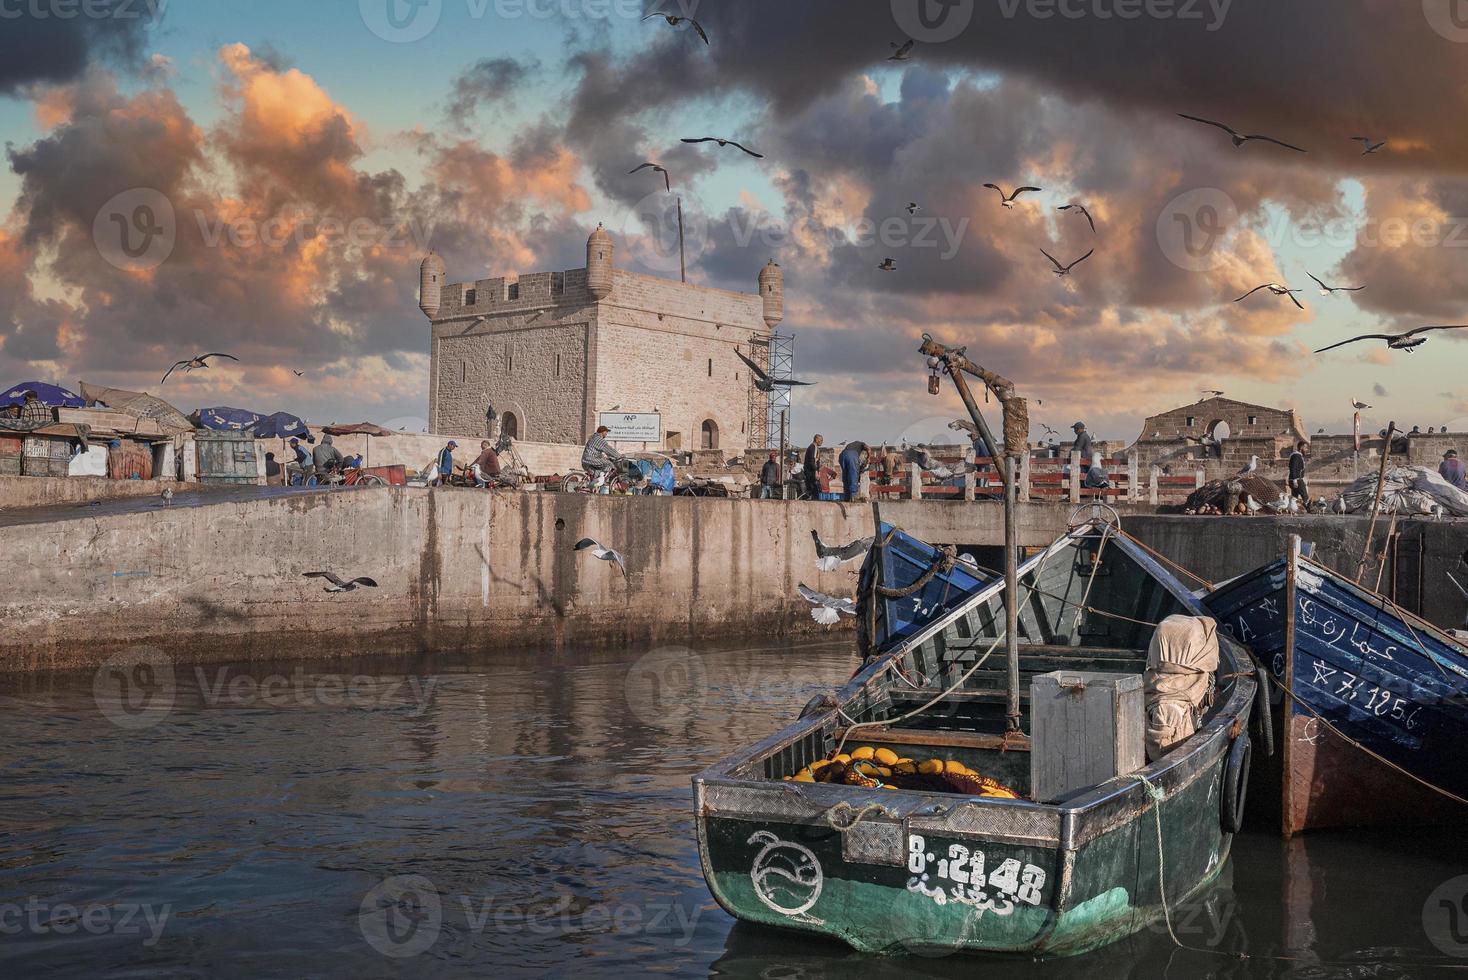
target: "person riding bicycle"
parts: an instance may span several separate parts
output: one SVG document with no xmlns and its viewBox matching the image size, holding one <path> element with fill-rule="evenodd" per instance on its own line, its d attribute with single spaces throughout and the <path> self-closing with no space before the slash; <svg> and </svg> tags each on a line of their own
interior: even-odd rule
<svg viewBox="0 0 1468 980">
<path fill-rule="evenodd" d="M 294 455 L 294 461 L 287 465 L 287 483 L 291 485 L 304 484 L 314 473 L 314 468 L 312 454 L 305 449 L 297 438 L 289 439 L 289 445 Z"/>
<path fill-rule="evenodd" d="M 324 479 L 334 474 L 340 474 L 345 464 L 345 460 L 341 453 L 332 444 L 332 436 L 323 434 L 321 441 L 312 452 L 312 460 L 318 480 Z"/>
<path fill-rule="evenodd" d="M 612 430 L 603 425 L 598 427 L 584 448 L 581 463 L 584 469 L 594 475 L 594 486 L 600 489 L 604 488 L 614 463 L 625 458 L 619 451 L 612 447 L 605 437 Z"/>
</svg>

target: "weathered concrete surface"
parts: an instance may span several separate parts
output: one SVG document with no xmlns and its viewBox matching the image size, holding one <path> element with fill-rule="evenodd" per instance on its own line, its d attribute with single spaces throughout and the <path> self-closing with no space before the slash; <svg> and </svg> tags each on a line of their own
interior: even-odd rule
<svg viewBox="0 0 1468 980">
<path fill-rule="evenodd" d="M 158 496 L 166 486 L 179 489 L 183 486 L 175 481 L 143 480 L 116 480 L 103 477 L 43 477 L 0 477 L 0 505 L 7 509 L 37 507 L 64 503 L 114 499 L 142 496 Z M 195 490 L 205 489 L 201 484 L 189 484 L 186 489 Z"/>
<path fill-rule="evenodd" d="M 0 514 L 0 541 L 11 564 L 0 586 L 0 671 L 89 666 L 134 646 L 158 648 L 179 662 L 278 659 L 371 651 L 379 653 L 670 643 L 714 636 L 782 635 L 819 630 L 795 589 L 800 581 L 832 594 L 852 594 L 856 564 L 819 574 L 809 536 L 813 527 L 828 541 L 845 541 L 872 533 L 870 504 L 491 493 L 469 490 L 378 489 L 323 491 L 240 488 L 232 492 L 180 496 L 170 509 L 144 499 Z M 1126 529 L 1162 554 L 1216 583 L 1282 556 L 1292 532 L 1316 543 L 1321 561 L 1352 572 L 1366 531 L 1365 517 L 1203 518 L 1123 513 Z M 1460 557 L 1468 546 L 1468 522 L 1403 522 L 1381 590 L 1443 626 L 1461 623 L 1468 604 L 1443 574 L 1463 569 Z M 1002 508 L 989 502 L 905 501 L 882 504 L 881 517 L 933 542 L 993 546 L 1002 543 Z M 1063 532 L 1071 507 L 1031 504 L 1020 513 L 1021 544 L 1042 547 Z M 304 571 L 373 576 L 381 587 L 332 596 Z M 630 576 L 571 547 L 586 535 L 626 553 Z"/>
</svg>

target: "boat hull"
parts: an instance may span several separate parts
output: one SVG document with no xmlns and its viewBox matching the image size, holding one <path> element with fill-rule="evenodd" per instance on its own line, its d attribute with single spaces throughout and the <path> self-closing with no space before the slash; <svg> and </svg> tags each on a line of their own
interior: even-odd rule
<svg viewBox="0 0 1468 980">
<path fill-rule="evenodd" d="M 1281 751 L 1271 792 L 1278 800 L 1281 832 L 1286 836 L 1314 828 L 1436 822 L 1464 817 L 1464 806 L 1424 786 L 1422 780 L 1461 796 L 1468 796 L 1468 774 L 1461 765 L 1461 747 L 1468 738 L 1468 648 L 1327 569 L 1295 553 L 1217 591 L 1205 600 L 1224 628 L 1254 651 L 1284 693 L 1274 708 Z"/>
<path fill-rule="evenodd" d="M 899 821 L 881 813 L 842 831 L 852 811 L 842 810 L 836 823 L 792 809 L 788 817 L 759 819 L 718 813 L 720 789 L 701 786 L 700 848 L 709 887 L 722 908 L 741 920 L 828 936 L 871 953 L 940 951 L 1057 956 L 1083 954 L 1132 934 L 1165 917 L 1159 882 L 1157 813 L 1149 797 L 1112 802 L 1099 813 L 1064 816 L 1050 824 L 1032 811 L 998 815 L 995 823 L 1009 833 L 964 832 L 961 824 L 983 825 L 982 813 L 948 821 L 911 814 Z M 1219 754 L 1161 800 L 1162 873 L 1171 910 L 1205 891 L 1225 865 L 1232 839 L 1218 823 L 1223 757 Z"/>
</svg>

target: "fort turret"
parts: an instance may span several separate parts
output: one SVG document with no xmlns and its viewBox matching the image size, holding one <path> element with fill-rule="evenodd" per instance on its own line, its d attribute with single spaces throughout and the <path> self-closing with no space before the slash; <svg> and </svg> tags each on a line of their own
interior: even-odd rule
<svg viewBox="0 0 1468 980">
<path fill-rule="evenodd" d="M 445 263 L 436 253 L 431 252 L 420 265 L 420 310 L 430 319 L 434 318 L 440 310 L 442 290 L 445 276 Z"/>
<path fill-rule="evenodd" d="M 763 304 L 763 318 L 768 327 L 773 330 L 782 322 L 784 313 L 783 306 L 783 269 L 771 259 L 758 276 L 759 290 Z"/>
<path fill-rule="evenodd" d="M 590 294 L 595 300 L 602 300 L 609 296 L 612 290 L 614 274 L 614 244 L 612 238 L 599 222 L 597 229 L 593 231 L 587 242 L 587 287 Z"/>
</svg>

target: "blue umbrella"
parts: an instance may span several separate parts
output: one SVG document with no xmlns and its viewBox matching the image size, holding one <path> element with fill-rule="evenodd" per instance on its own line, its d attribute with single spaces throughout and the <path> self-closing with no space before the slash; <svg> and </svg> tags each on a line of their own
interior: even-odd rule
<svg viewBox="0 0 1468 980">
<path fill-rule="evenodd" d="M 285 412 L 277 412 L 259 419 L 253 428 L 254 435 L 258 438 L 301 438 L 313 441 L 306 424 L 298 417 Z"/>
<path fill-rule="evenodd" d="M 218 431 L 250 431 L 263 417 L 258 413 L 240 409 L 227 407 L 202 408 L 195 412 L 193 418 L 196 424 L 201 428 Z"/>
<path fill-rule="evenodd" d="M 84 408 L 87 402 L 78 395 L 66 389 L 45 382 L 31 381 L 21 383 L 8 388 L 0 397 L 0 407 L 18 406 L 24 403 L 24 392 L 31 391 L 35 392 L 41 403 L 48 407 Z"/>
</svg>

